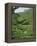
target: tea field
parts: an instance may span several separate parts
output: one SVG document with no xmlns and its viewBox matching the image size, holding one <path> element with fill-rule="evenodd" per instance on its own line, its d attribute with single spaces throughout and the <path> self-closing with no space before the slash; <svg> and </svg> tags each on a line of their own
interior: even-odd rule
<svg viewBox="0 0 37 46">
<path fill-rule="evenodd" d="M 20 39 L 31 38 L 32 36 L 32 32 L 33 34 L 32 29 L 32 10 L 29 10 L 25 12 L 16 13 L 12 14 L 11 27 L 11 35 L 12 39 Z"/>
</svg>

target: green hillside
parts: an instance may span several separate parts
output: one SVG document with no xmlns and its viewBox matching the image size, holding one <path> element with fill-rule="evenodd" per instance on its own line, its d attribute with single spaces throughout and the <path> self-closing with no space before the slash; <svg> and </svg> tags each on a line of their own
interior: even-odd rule
<svg viewBox="0 0 37 46">
<path fill-rule="evenodd" d="M 32 32 L 33 34 L 32 29 L 32 10 L 27 10 L 29 11 L 23 12 L 12 14 L 12 19 L 11 24 L 12 22 L 11 27 L 12 25 L 11 30 L 12 28 L 11 33 L 12 39 L 18 39 L 31 38 L 32 36 Z"/>
</svg>

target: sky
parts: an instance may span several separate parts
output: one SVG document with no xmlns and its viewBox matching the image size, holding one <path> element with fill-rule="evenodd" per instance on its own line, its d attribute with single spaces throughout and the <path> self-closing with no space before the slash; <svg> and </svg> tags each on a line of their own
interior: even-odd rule
<svg viewBox="0 0 37 46">
<path fill-rule="evenodd" d="M 32 8 L 28 8 L 20 7 L 14 11 L 16 13 L 23 12 L 28 10 Z"/>
</svg>

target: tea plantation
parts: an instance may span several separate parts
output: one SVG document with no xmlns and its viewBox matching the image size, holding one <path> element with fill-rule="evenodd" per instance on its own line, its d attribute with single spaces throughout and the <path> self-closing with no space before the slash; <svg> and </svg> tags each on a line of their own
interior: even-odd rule
<svg viewBox="0 0 37 46">
<path fill-rule="evenodd" d="M 32 32 L 33 34 L 32 29 L 32 10 L 29 10 L 25 12 L 16 13 L 12 14 L 11 27 L 11 35 L 12 39 L 20 39 L 31 38 L 32 36 Z"/>
</svg>

